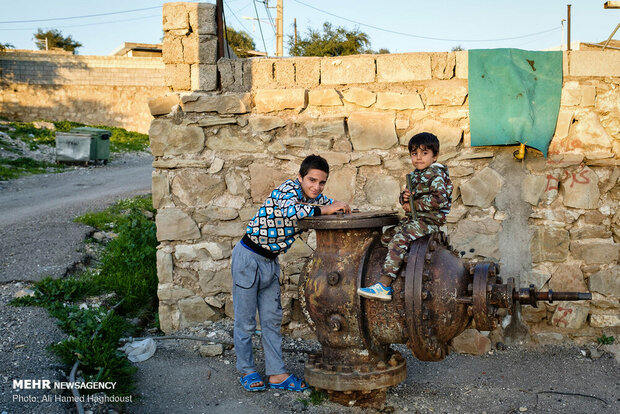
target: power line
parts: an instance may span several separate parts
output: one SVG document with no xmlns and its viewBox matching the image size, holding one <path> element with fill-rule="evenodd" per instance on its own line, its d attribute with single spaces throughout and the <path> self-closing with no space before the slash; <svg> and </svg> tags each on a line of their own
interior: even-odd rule
<svg viewBox="0 0 620 414">
<path fill-rule="evenodd" d="M 149 19 L 157 17 L 159 18 L 162 16 L 159 14 L 157 15 L 153 15 L 136 18 L 127 19 L 110 21 L 102 22 L 98 22 L 85 24 L 71 25 L 58 26 L 54 26 L 55 29 L 77 27 L 92 26 L 96 25 L 113 24 L 117 23 L 133 21 Z M 40 27 L 32 27 L 30 28 L 16 28 L 6 29 L 0 28 L 0 31 L 19 31 L 36 30 Z"/>
<path fill-rule="evenodd" d="M 230 6 L 229 7 L 228 2 L 224 2 L 224 4 L 232 14 L 233 16 L 245 31 L 249 34 L 250 34 L 250 32 L 237 16 Z"/>
<path fill-rule="evenodd" d="M 253 0 L 254 7 L 256 15 L 256 18 L 258 22 L 260 32 L 264 47 L 265 51 L 265 53 L 268 53 L 266 45 L 264 36 L 263 34 L 261 22 L 259 18 L 258 10 L 256 4 L 256 0 Z"/>
<path fill-rule="evenodd" d="M 395 31 L 371 25 L 350 19 L 337 15 L 331 13 L 315 7 L 298 0 L 294 0 L 295 2 L 320 12 L 325 14 L 363 26 L 377 30 L 408 37 L 430 40 L 462 42 L 486 42 L 499 41 L 514 40 L 538 35 L 555 31 L 561 29 L 558 27 L 543 31 L 520 36 L 494 39 L 455 39 L 437 38 L 417 35 Z"/>
<path fill-rule="evenodd" d="M 63 20 L 77 19 L 82 18 L 103 16 L 119 14 L 128 13 L 139 11 L 149 10 L 156 9 L 161 9 L 163 6 L 158 6 L 154 7 L 144 8 L 123 11 L 103 13 L 87 15 L 67 17 L 54 18 L 44 19 L 28 20 L 14 21 L 0 21 L 0 24 L 27 23 Z"/>
</svg>

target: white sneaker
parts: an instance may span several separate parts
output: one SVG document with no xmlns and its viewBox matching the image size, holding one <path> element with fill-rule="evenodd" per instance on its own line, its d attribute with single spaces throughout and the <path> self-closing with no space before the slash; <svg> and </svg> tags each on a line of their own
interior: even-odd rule
<svg viewBox="0 0 620 414">
<path fill-rule="evenodd" d="M 364 288 L 360 288 L 356 291 L 360 296 L 371 299 L 375 299 L 383 301 L 391 301 L 392 297 L 393 289 L 392 287 L 386 287 L 379 282 L 369 287 Z"/>
</svg>

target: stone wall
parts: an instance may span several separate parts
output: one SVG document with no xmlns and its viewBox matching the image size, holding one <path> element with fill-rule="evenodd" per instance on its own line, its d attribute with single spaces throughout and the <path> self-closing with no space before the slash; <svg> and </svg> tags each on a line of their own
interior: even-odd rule
<svg viewBox="0 0 620 414">
<path fill-rule="evenodd" d="M 0 116 L 26 121 L 45 119 L 50 120 L 68 120 L 90 124 L 99 124 L 122 127 L 134 131 L 147 132 L 152 118 L 149 113 L 147 102 L 152 97 L 164 94 L 167 89 L 164 85 L 164 65 L 161 58 L 116 57 L 102 56 L 83 56 L 59 54 L 46 54 L 23 51 L 0 54 Z"/>
<path fill-rule="evenodd" d="M 246 225 L 271 189 L 287 178 L 295 177 L 301 159 L 314 152 L 327 158 L 332 170 L 324 193 L 362 210 L 401 209 L 397 201 L 406 173 L 412 169 L 406 146 L 410 136 L 423 130 L 435 133 L 442 143 L 439 161 L 448 165 L 455 189 L 447 230 L 452 243 L 468 261 L 494 260 L 502 263 L 502 277 L 515 277 L 523 287 L 532 283 L 542 289 L 593 292 L 592 302 L 550 304 L 535 309 L 524 307 L 523 316 L 529 328 L 529 338 L 537 343 L 588 341 L 604 333 L 617 335 L 620 330 L 620 281 L 618 259 L 620 243 L 620 92 L 620 53 L 576 52 L 564 53 L 564 79 L 560 115 L 548 158 L 531 149 L 523 162 L 512 157 L 516 147 L 470 147 L 466 52 L 352 56 L 339 58 L 221 59 L 217 62 L 220 90 L 195 78 L 203 72 L 181 56 L 167 62 L 166 70 L 176 74 L 166 79 L 171 92 L 152 102 L 152 112 L 158 115 L 149 128 L 154 157 L 153 202 L 158 211 L 157 218 L 160 323 L 165 332 L 232 315 L 230 261 L 232 247 L 244 233 Z M 281 259 L 284 329 L 294 335 L 308 335 L 299 307 L 297 288 L 301 268 L 317 244 L 312 232 L 304 234 Z M 164 5 L 164 16 L 174 15 L 175 25 L 165 28 L 164 57 L 173 43 L 196 42 L 192 15 L 198 12 L 210 16 L 212 5 L 176 3 Z M 210 77 L 213 73 L 213 57 L 204 61 Z"/>
</svg>

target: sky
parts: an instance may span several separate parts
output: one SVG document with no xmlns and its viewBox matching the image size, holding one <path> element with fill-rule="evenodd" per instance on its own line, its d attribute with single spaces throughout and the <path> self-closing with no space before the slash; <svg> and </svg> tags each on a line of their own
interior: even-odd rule
<svg viewBox="0 0 620 414">
<path fill-rule="evenodd" d="M 562 20 L 567 18 L 567 1 L 549 0 L 443 0 L 439 1 L 399 0 L 284 0 L 285 56 L 289 52 L 285 42 L 293 32 L 293 18 L 297 20 L 298 36 L 303 36 L 309 28 L 320 29 L 325 21 L 349 30 L 358 29 L 369 35 L 373 51 L 385 48 L 394 53 L 429 51 L 448 51 L 457 46 L 464 49 L 511 48 L 542 50 L 560 46 L 562 42 Z M 110 55 L 125 42 L 160 43 L 162 38 L 161 0 L 108 0 L 104 1 L 64 0 L 0 0 L 0 43 L 8 43 L 18 49 L 36 49 L 32 36 L 38 28 L 59 30 L 84 45 L 77 50 L 80 55 Z M 228 26 L 245 31 L 254 39 L 257 50 L 275 54 L 275 29 L 270 21 L 275 21 L 277 0 L 268 0 L 269 14 L 262 0 L 224 0 L 225 19 Z M 571 41 L 598 42 L 606 40 L 620 21 L 620 9 L 603 9 L 604 0 L 571 0 Z M 564 42 L 566 42 L 566 23 L 564 23 Z M 613 37 L 620 40 L 620 31 Z"/>
</svg>

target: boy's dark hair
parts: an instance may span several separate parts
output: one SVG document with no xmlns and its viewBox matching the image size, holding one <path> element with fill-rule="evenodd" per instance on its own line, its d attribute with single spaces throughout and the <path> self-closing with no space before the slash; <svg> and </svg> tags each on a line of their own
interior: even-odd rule
<svg viewBox="0 0 620 414">
<path fill-rule="evenodd" d="M 323 157 L 316 155 L 310 155 L 305 158 L 302 162 L 299 170 L 299 174 L 303 179 L 310 169 L 317 169 L 323 171 L 329 176 L 329 165 L 327 161 Z"/>
<path fill-rule="evenodd" d="M 438 138 L 434 134 L 427 132 L 423 132 L 415 135 L 409 140 L 408 147 L 409 153 L 418 148 L 423 147 L 432 151 L 434 156 L 438 155 L 440 145 Z"/>
</svg>

